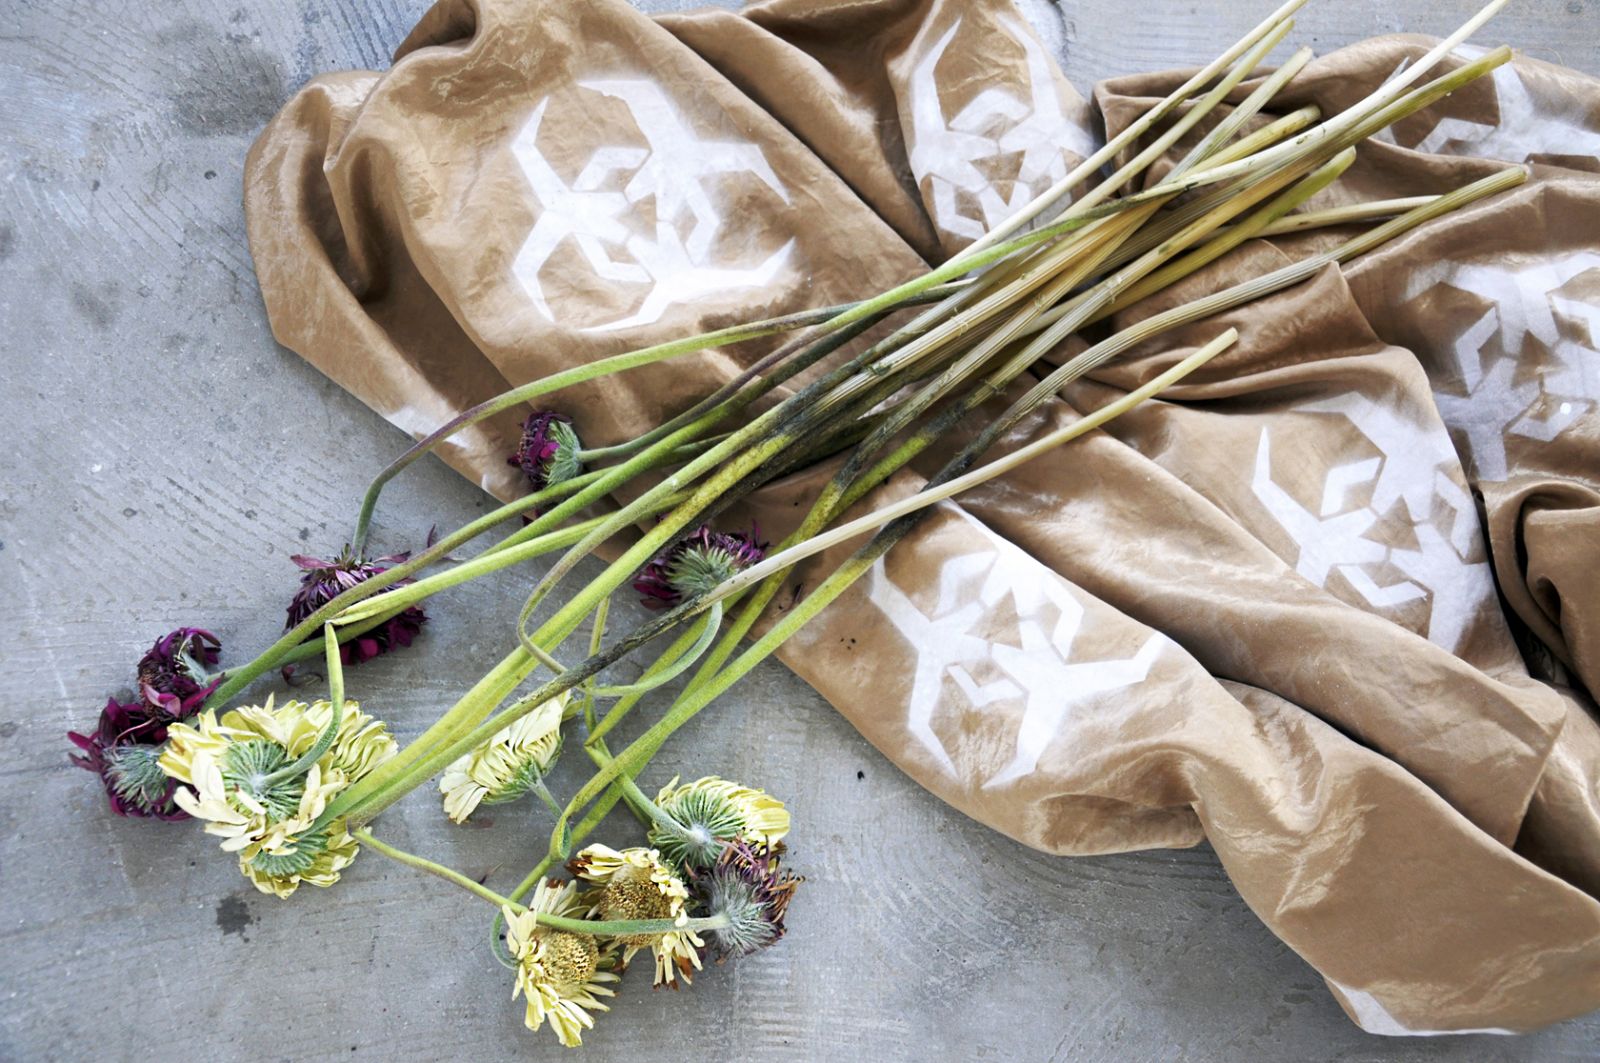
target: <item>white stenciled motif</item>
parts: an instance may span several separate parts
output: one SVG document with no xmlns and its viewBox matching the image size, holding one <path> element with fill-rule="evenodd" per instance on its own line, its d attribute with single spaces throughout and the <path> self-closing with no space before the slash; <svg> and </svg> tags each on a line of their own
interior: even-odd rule
<svg viewBox="0 0 1600 1063">
<path fill-rule="evenodd" d="M 1481 1028 L 1446 1030 L 1417 1029 L 1401 1023 L 1371 991 L 1356 989 L 1330 980 L 1330 984 L 1347 1003 L 1357 1024 L 1367 1033 L 1384 1036 L 1426 1037 L 1477 1034 L 1512 1035 L 1515 1031 L 1502 1028 Z"/>
<path fill-rule="evenodd" d="M 1521 163 L 1533 158 L 1550 156 L 1565 157 L 1579 156 L 1600 157 L 1600 133 L 1585 127 L 1585 106 L 1578 99 L 1534 101 L 1523 78 L 1511 63 L 1496 68 L 1491 76 L 1497 99 L 1498 121 L 1480 122 L 1454 117 L 1443 117 L 1414 149 L 1425 153 L 1483 157 Z M 1453 53 L 1470 61 L 1483 56 L 1483 50 L 1464 45 Z M 1396 143 L 1392 129 L 1384 129 L 1377 138 Z"/>
<path fill-rule="evenodd" d="M 953 681 L 973 710 L 1021 698 L 1023 707 L 1012 759 L 982 783 L 986 789 L 1032 774 L 1045 751 L 1064 736 L 1069 715 L 1104 705 L 1104 695 L 1142 683 L 1166 642 L 1163 636 L 1152 633 L 1131 658 L 1096 661 L 1072 661 L 1072 647 L 1085 622 L 1085 609 L 1062 580 L 1015 546 L 966 517 L 990 544 L 991 549 L 951 558 L 941 567 L 936 605 L 926 614 L 891 580 L 881 559 L 871 572 L 870 597 L 911 646 L 917 657 L 907 708 L 907 728 L 948 773 L 960 774 L 933 725 L 934 715 L 945 695 L 947 679 Z M 1018 645 L 993 641 L 977 634 L 1009 598 L 1017 619 Z M 972 677 L 974 668 L 996 675 L 981 684 Z"/>
<path fill-rule="evenodd" d="M 1319 514 L 1313 514 L 1273 480 L 1270 429 L 1261 431 L 1252 483 L 1253 494 L 1297 546 L 1296 571 L 1317 586 L 1325 586 L 1331 573 L 1337 570 L 1371 607 L 1382 610 L 1424 598 L 1429 598 L 1428 639 L 1448 650 L 1456 650 L 1471 623 L 1493 599 L 1493 579 L 1484 552 L 1472 497 L 1449 473 L 1457 461 L 1444 430 L 1413 424 L 1393 410 L 1354 392 L 1301 407 L 1296 412 L 1343 415 L 1381 454 L 1329 467 L 1324 477 Z M 1396 545 L 1378 531 L 1398 502 L 1415 545 Z M 1353 487 L 1369 485 L 1371 493 L 1365 505 L 1348 502 Z M 1387 565 L 1401 577 L 1382 584 L 1373 569 Z"/>
<path fill-rule="evenodd" d="M 1443 420 L 1466 441 L 1479 480 L 1500 482 L 1508 478 L 1505 438 L 1509 434 L 1549 442 L 1585 414 L 1600 408 L 1600 307 L 1557 292 L 1580 274 L 1600 268 L 1600 254 L 1585 251 L 1558 258 L 1513 265 L 1433 262 L 1411 275 L 1403 298 L 1406 303 L 1443 285 L 1472 294 L 1490 306 L 1454 339 L 1451 349 L 1460 385 L 1440 380 L 1434 398 Z M 1486 350 L 1497 344 L 1501 355 L 1486 365 Z M 1548 360 L 1539 358 L 1533 348 L 1541 349 Z"/>
<path fill-rule="evenodd" d="M 983 89 L 947 122 L 935 70 L 962 24 L 960 17 L 928 48 L 926 39 L 932 25 L 926 22 L 911 46 L 917 59 L 910 78 L 909 166 L 918 183 L 926 182 L 933 201 L 931 213 L 938 227 L 957 237 L 975 240 L 1067 173 L 1068 152 L 1087 157 L 1095 148 L 1092 137 L 1062 106 L 1049 57 L 1027 29 L 1011 17 L 997 15 L 996 22 L 1024 51 L 1028 82 L 1026 99 L 999 84 Z M 980 216 L 963 213 L 957 196 L 964 193 L 975 202 Z M 1016 160 L 1014 176 L 1000 172 L 1002 160 Z M 1009 187 L 1001 193 L 1008 176 Z"/>
<path fill-rule="evenodd" d="M 722 175 L 748 175 L 787 203 L 790 195 L 756 144 L 701 138 L 658 83 L 640 79 L 604 79 L 578 82 L 575 86 L 625 103 L 645 145 L 597 146 L 571 185 L 562 179 L 538 145 L 551 97 L 541 100 L 511 146 L 538 202 L 539 216 L 513 264 L 514 273 L 544 318 L 555 321 L 539 275 L 559 246 L 570 238 L 600 280 L 649 286 L 636 310 L 622 318 L 589 326 L 585 331 L 604 331 L 654 323 L 672 305 L 769 283 L 787 264 L 796 242 L 792 239 L 757 262 L 720 261 L 716 251 L 726 218 L 707 179 Z"/>
</svg>

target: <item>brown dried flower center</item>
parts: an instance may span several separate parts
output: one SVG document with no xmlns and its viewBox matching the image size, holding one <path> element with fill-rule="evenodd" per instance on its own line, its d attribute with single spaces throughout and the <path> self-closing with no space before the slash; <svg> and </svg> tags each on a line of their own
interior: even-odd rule
<svg viewBox="0 0 1600 1063">
<path fill-rule="evenodd" d="M 625 877 L 618 874 L 602 891 L 599 908 L 605 920 L 667 919 L 672 915 L 670 902 L 655 883 L 644 877 Z M 629 945 L 650 945 L 658 939 L 657 935 L 622 936 L 617 939 Z"/>
<path fill-rule="evenodd" d="M 563 991 L 575 990 L 588 982 L 596 972 L 599 954 L 593 936 L 557 931 L 545 937 L 541 962 L 550 981 Z"/>
</svg>

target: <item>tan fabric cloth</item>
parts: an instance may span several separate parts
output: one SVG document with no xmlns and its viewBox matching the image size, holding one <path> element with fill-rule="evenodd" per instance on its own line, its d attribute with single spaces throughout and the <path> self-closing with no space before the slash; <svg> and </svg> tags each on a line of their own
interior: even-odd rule
<svg viewBox="0 0 1600 1063">
<path fill-rule="evenodd" d="M 1600 734 L 1589 695 L 1600 675 L 1600 82 L 1522 59 L 1362 149 L 1356 167 L 1313 205 L 1445 191 L 1509 161 L 1538 163 L 1524 188 L 1431 225 L 1365 259 L 1227 316 L 1241 343 L 1163 400 L 943 507 L 788 646 L 783 656 L 895 763 L 958 809 L 1040 850 L 1079 854 L 1211 843 L 1251 908 L 1321 973 L 1355 1021 L 1375 1033 L 1529 1029 L 1600 1007 Z M 876 292 L 953 253 L 1048 186 L 1098 143 L 1097 121 L 1007 0 L 787 0 L 653 21 L 615 1 L 446 0 L 422 19 L 387 73 L 332 74 L 310 83 L 267 128 L 248 159 L 246 194 L 251 245 L 275 334 L 379 412 L 416 436 L 509 385 L 668 337 Z M 591 445 L 621 440 L 687 406 L 769 348 L 765 341 L 664 362 L 554 396 Z M 1347 107 L 1425 45 L 1389 37 L 1316 59 L 1274 106 Z M 1015 444 L 1133 387 L 1221 329 L 1206 321 L 1101 370 L 1013 433 Z M 441 456 L 497 496 L 521 490 L 506 463 L 520 418 L 508 415 L 463 434 Z M 1283 264 L 1329 236 L 1253 243 L 1124 318 Z M 1113 132 L 1177 81 L 1147 74 L 1101 85 L 1095 109 Z M 816 471 L 770 487 L 749 508 L 769 529 L 783 531 Z M 933 455 L 880 492 L 907 493 L 936 466 Z M 812 587 L 843 550 L 797 571 L 796 588 Z"/>
</svg>

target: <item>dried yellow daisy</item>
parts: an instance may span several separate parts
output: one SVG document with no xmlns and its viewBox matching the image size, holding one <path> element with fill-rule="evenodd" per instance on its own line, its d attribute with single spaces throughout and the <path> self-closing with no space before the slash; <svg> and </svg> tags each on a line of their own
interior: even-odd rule
<svg viewBox="0 0 1600 1063">
<path fill-rule="evenodd" d="M 445 812 L 456 823 L 463 823 L 480 804 L 497 804 L 518 799 L 540 784 L 561 749 L 560 727 L 570 698 L 569 690 L 543 704 L 498 732 L 482 745 L 453 762 L 442 775 L 439 784 Z"/>
<path fill-rule="evenodd" d="M 159 764 L 165 773 L 194 789 L 178 789 L 174 799 L 185 812 L 206 822 L 205 831 L 223 837 L 222 849 L 239 854 L 241 870 L 261 891 L 287 898 L 301 882 L 331 886 L 359 849 L 340 820 L 325 830 L 310 830 L 333 797 L 397 751 L 396 743 L 383 724 L 360 711 L 357 703 L 347 700 L 331 744 L 302 776 L 276 781 L 271 776 L 312 750 L 331 721 L 332 703 L 290 701 L 276 707 L 270 698 L 265 706 L 248 706 L 227 712 L 219 719 L 214 711 L 204 712 L 191 723 L 172 724 Z"/>
<path fill-rule="evenodd" d="M 684 882 L 656 850 L 637 847 L 618 851 L 597 843 L 580 851 L 567 865 L 575 876 L 603 887 L 591 893 L 590 917 L 605 920 L 671 919 L 680 925 L 687 924 L 689 892 Z M 693 930 L 684 929 L 662 934 L 623 936 L 614 939 L 624 946 L 621 961 L 624 966 L 641 948 L 651 947 L 655 962 L 654 985 L 673 984 L 679 975 L 687 985 L 691 980 L 689 970 L 700 970 L 703 941 Z"/>
<path fill-rule="evenodd" d="M 765 792 L 710 775 L 680 786 L 676 777 L 659 792 L 656 802 L 658 808 L 683 829 L 677 832 L 660 823 L 652 824 L 648 838 L 668 859 L 682 865 L 705 869 L 715 863 L 725 843 L 741 837 L 758 850 L 774 850 L 790 830 L 790 816 L 782 801 Z"/>
<path fill-rule="evenodd" d="M 619 980 L 612 971 L 617 947 L 613 941 L 542 926 L 537 922 L 537 913 L 584 919 L 588 907 L 573 881 L 563 884 L 553 880 L 539 883 L 525 913 L 504 907 L 508 949 L 517 966 L 513 998 L 520 994 L 526 998 L 525 1025 L 531 1030 L 538 1030 L 547 1018 L 560 1043 L 570 1048 L 581 1044 L 581 1032 L 594 1026 L 592 1012 L 609 1010 L 598 998 L 616 995 L 606 984 Z"/>
</svg>

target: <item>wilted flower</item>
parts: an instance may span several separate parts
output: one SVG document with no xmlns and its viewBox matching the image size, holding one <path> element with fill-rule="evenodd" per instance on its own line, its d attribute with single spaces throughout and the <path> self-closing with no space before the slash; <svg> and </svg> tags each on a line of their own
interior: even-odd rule
<svg viewBox="0 0 1600 1063">
<path fill-rule="evenodd" d="M 767 544 L 759 541 L 759 529 L 753 525 L 749 534 L 716 532 L 703 525 L 650 562 L 633 583 L 633 588 L 641 594 L 645 605 L 656 608 L 674 605 L 685 597 L 705 593 L 743 569 L 764 559 Z"/>
<path fill-rule="evenodd" d="M 540 882 L 524 914 L 505 907 L 508 949 L 517 966 L 514 997 L 520 993 L 526 997 L 525 1026 L 537 1031 L 547 1017 L 561 1045 L 572 1047 L 581 1045 L 581 1032 L 595 1025 L 591 1012 L 610 1009 L 596 997 L 616 995 L 606 984 L 619 980 L 610 969 L 615 963 L 616 942 L 539 925 L 536 912 L 583 919 L 588 905 L 578 894 L 576 883 Z"/>
<path fill-rule="evenodd" d="M 493 805 L 518 799 L 528 793 L 542 778 L 552 765 L 561 747 L 560 727 L 571 693 L 567 691 L 543 703 L 527 714 L 499 731 L 486 742 L 450 765 L 441 777 L 439 785 L 446 814 L 456 823 L 463 823 L 480 803 Z"/>
<path fill-rule="evenodd" d="M 596 843 L 579 852 L 567 866 L 578 877 L 603 886 L 590 897 L 593 901 L 590 917 L 606 920 L 670 919 L 681 925 L 688 922 L 688 888 L 656 850 L 636 847 L 618 851 Z M 700 950 L 705 944 L 692 930 L 679 930 L 661 934 L 621 936 L 616 939 L 624 948 L 621 961 L 624 966 L 642 947 L 651 947 L 655 962 L 654 984 L 674 985 L 679 974 L 685 983 L 691 982 L 689 971 L 701 969 Z"/>
<path fill-rule="evenodd" d="M 774 852 L 761 850 L 742 838 L 728 845 L 712 868 L 694 874 L 692 879 L 696 895 L 711 915 L 723 914 L 731 921 L 727 927 L 708 931 L 724 958 L 751 953 L 774 943 L 784 935 L 787 908 L 801 879 L 780 870 L 780 858 Z"/>
<path fill-rule="evenodd" d="M 724 842 L 740 836 L 759 849 L 771 849 L 779 844 L 790 828 L 790 815 L 781 801 L 763 791 L 711 776 L 680 786 L 676 777 L 660 791 L 655 804 L 684 830 L 677 834 L 659 824 L 652 824 L 648 840 L 667 857 L 683 866 L 708 867 L 718 859 Z"/>
<path fill-rule="evenodd" d="M 137 669 L 137 680 L 140 693 L 153 716 L 167 722 L 185 719 L 193 714 L 220 682 L 220 677 L 214 678 L 208 672 L 219 660 L 220 639 L 207 630 L 183 626 L 163 636 L 140 660 Z"/>
<path fill-rule="evenodd" d="M 559 484 L 581 473 L 579 457 L 581 443 L 573 428 L 571 418 L 553 411 L 543 410 L 533 413 L 526 421 L 518 448 L 506 461 L 522 470 L 534 492 Z"/>
<path fill-rule="evenodd" d="M 149 708 L 143 703 L 122 704 L 111 697 L 102 710 L 96 730 L 91 735 L 69 732 L 67 738 L 83 752 L 71 757 L 74 763 L 99 775 L 113 811 L 122 816 L 152 817 L 167 820 L 185 819 L 188 815 L 174 802 L 174 793 L 179 784 L 160 769 L 158 762 L 167 734 L 166 724 L 150 715 Z"/>
<path fill-rule="evenodd" d="M 181 808 L 206 822 L 206 832 L 224 837 L 223 850 L 239 853 L 242 872 L 261 890 L 287 898 L 301 882 L 328 887 L 353 860 L 359 848 L 340 819 L 327 830 L 312 830 L 313 824 L 334 797 L 396 752 L 396 744 L 383 723 L 359 711 L 356 702 L 347 701 L 333 742 L 304 775 L 268 784 L 269 776 L 309 751 L 331 721 L 332 703 L 323 700 L 310 705 L 291 700 L 276 708 L 270 698 L 264 707 L 249 706 L 230 711 L 219 720 L 213 710 L 202 713 L 194 725 L 176 724 L 169 729 L 167 746 L 159 761 L 162 771 L 195 789 L 180 789 L 174 798 Z"/>
<path fill-rule="evenodd" d="M 409 558 L 409 552 L 390 555 L 367 561 L 353 554 L 347 545 L 336 558 L 329 560 L 294 554 L 290 559 L 303 570 L 301 586 L 288 607 L 286 629 L 293 628 L 341 593 L 364 582 Z M 381 624 L 341 645 L 340 652 L 342 664 L 351 665 L 379 656 L 397 645 L 408 647 L 427 619 L 425 612 L 418 606 L 410 606 Z M 380 594 L 415 581 L 403 578 L 383 590 Z M 313 637 L 322 638 L 320 631 Z"/>
</svg>

